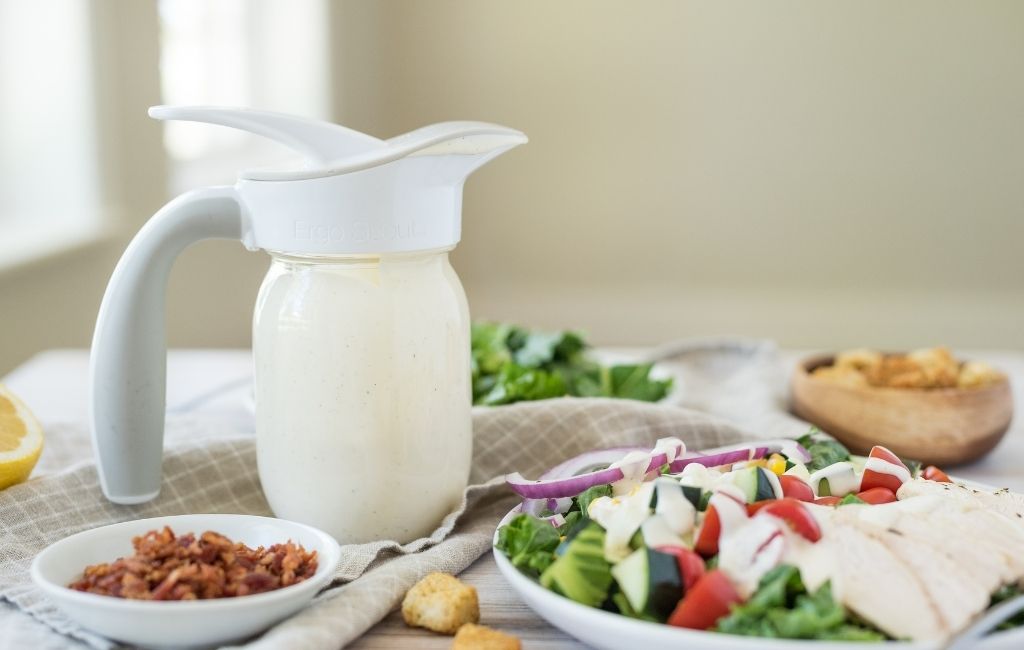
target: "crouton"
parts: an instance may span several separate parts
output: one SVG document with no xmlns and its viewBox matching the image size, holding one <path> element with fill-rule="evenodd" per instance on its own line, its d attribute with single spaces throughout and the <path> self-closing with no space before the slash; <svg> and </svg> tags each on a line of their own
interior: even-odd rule
<svg viewBox="0 0 1024 650">
<path fill-rule="evenodd" d="M 823 366 L 814 370 L 813 375 L 819 378 L 836 383 L 852 387 L 866 387 L 869 385 L 866 376 L 859 371 L 849 366 Z"/>
<path fill-rule="evenodd" d="M 987 386 L 991 384 L 1000 382 L 1005 380 L 1005 375 L 995 370 L 987 364 L 982 362 L 966 362 L 962 368 L 958 380 L 958 386 L 962 388 L 975 388 Z"/>
<path fill-rule="evenodd" d="M 460 627 L 453 641 L 452 650 L 521 650 L 521 644 L 518 638 L 484 626 L 468 623 Z"/>
<path fill-rule="evenodd" d="M 882 363 L 883 355 L 878 351 L 866 349 L 856 349 L 840 352 L 836 357 L 834 361 L 834 366 L 838 368 L 847 368 L 859 371 L 866 371 L 877 367 Z"/>
<path fill-rule="evenodd" d="M 1006 380 L 1006 376 L 981 362 L 958 362 L 947 347 L 938 347 L 915 350 L 907 354 L 883 354 L 874 350 L 859 349 L 838 353 L 832 365 L 817 368 L 812 372 L 817 378 L 853 387 L 866 386 L 911 389 L 977 388 Z"/>
<path fill-rule="evenodd" d="M 452 575 L 441 573 L 430 573 L 411 588 L 406 594 L 402 604 L 402 615 L 407 625 L 421 627 L 444 634 L 454 634 L 463 624 L 479 622 L 479 605 L 475 588 L 461 582 Z"/>
</svg>

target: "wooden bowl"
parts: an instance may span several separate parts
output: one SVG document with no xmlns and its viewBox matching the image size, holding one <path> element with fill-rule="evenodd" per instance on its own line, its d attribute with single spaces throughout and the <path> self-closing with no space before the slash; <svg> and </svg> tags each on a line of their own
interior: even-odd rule
<svg viewBox="0 0 1024 650">
<path fill-rule="evenodd" d="M 1013 401 L 1009 380 L 974 389 L 914 389 L 847 386 L 812 376 L 813 369 L 833 364 L 833 356 L 815 356 L 798 363 L 792 379 L 792 409 L 796 415 L 837 438 L 855 454 L 866 455 L 874 444 L 884 445 L 898 455 L 941 467 L 965 463 L 978 458 L 993 449 L 1008 430 L 1013 413 Z"/>
</svg>

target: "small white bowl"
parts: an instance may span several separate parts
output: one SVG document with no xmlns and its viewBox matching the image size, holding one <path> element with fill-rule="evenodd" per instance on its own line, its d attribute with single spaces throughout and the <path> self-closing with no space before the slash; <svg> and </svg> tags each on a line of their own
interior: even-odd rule
<svg viewBox="0 0 1024 650">
<path fill-rule="evenodd" d="M 31 566 L 31 576 L 36 585 L 71 619 L 86 629 L 110 639 L 150 648 L 178 648 L 212 646 L 248 638 L 302 609 L 331 579 L 340 559 L 340 546 L 331 536 L 310 526 L 275 518 L 226 514 L 198 514 L 150 518 L 109 525 L 75 534 L 49 546 L 35 557 Z M 65 586 L 79 578 L 87 565 L 110 562 L 133 554 L 131 538 L 165 526 L 170 526 L 176 535 L 214 531 L 252 547 L 292 541 L 317 554 L 318 566 L 314 576 L 300 583 L 272 591 L 248 596 L 190 601 L 139 601 L 76 591 Z"/>
</svg>

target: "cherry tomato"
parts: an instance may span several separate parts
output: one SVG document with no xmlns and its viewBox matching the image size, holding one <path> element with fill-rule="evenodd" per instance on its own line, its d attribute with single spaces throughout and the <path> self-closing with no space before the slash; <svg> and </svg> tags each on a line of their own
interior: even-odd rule
<svg viewBox="0 0 1024 650">
<path fill-rule="evenodd" d="M 819 497 L 814 500 L 814 503 L 818 505 L 829 506 L 836 506 L 841 500 L 841 498 L 836 496 L 827 496 L 823 497 Z"/>
<path fill-rule="evenodd" d="M 680 574 L 683 579 L 684 593 L 687 593 L 700 578 L 704 576 L 706 569 L 703 559 L 696 553 L 684 547 L 666 546 L 658 546 L 656 550 L 676 557 Z"/>
<path fill-rule="evenodd" d="M 718 553 L 718 542 L 721 531 L 721 524 L 717 511 L 714 506 L 709 505 L 705 513 L 705 517 L 694 546 L 694 550 L 701 555 L 705 557 L 712 557 Z"/>
<path fill-rule="evenodd" d="M 706 630 L 715 625 L 719 619 L 729 614 L 731 606 L 743 601 L 724 573 L 716 569 L 705 574 L 677 605 L 667 622 L 671 625 L 693 629 Z"/>
<path fill-rule="evenodd" d="M 727 507 L 726 516 L 731 519 L 735 515 L 742 516 L 746 514 L 746 503 L 733 494 L 724 491 L 714 493 L 705 513 L 704 520 L 693 547 L 696 552 L 705 557 L 712 557 L 718 553 L 718 543 L 721 532 L 721 517 L 715 505 L 716 500 L 721 500 L 720 506 Z"/>
<path fill-rule="evenodd" d="M 814 493 L 810 485 L 798 477 L 790 475 L 782 475 L 778 477 L 784 496 L 794 498 L 800 501 L 809 502 L 814 501 L 815 497 Z"/>
<path fill-rule="evenodd" d="M 803 502 L 790 498 L 786 498 L 768 503 L 762 508 L 760 512 L 782 519 L 797 533 L 812 543 L 821 539 L 821 530 L 814 516 L 804 507 Z"/>
<path fill-rule="evenodd" d="M 774 502 L 776 499 L 768 499 L 756 502 L 746 505 L 748 516 L 752 516 L 769 504 Z"/>
<path fill-rule="evenodd" d="M 944 471 L 933 465 L 930 466 L 926 467 L 922 473 L 922 477 L 927 480 L 938 482 L 949 483 L 953 482 Z"/>
<path fill-rule="evenodd" d="M 865 491 L 878 487 L 888 488 L 894 493 L 898 491 L 903 482 L 900 478 L 891 474 L 866 469 L 863 475 L 860 488 Z M 894 453 L 882 446 L 875 446 L 870 451 L 869 458 L 877 459 L 902 469 L 909 475 L 909 471 Z"/>
<path fill-rule="evenodd" d="M 896 494 L 890 489 L 881 487 L 875 487 L 858 493 L 857 497 L 871 505 L 875 505 L 894 502 L 897 500 Z"/>
</svg>

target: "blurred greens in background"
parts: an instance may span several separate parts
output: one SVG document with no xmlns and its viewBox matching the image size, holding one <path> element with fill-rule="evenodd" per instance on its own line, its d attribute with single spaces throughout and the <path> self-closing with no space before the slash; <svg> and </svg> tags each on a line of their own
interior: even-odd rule
<svg viewBox="0 0 1024 650">
<path fill-rule="evenodd" d="M 580 333 L 571 331 L 551 332 L 533 331 L 519 326 L 503 323 L 478 322 L 472 325 L 472 372 L 474 405 L 495 405 L 565 396 L 622 398 L 653 402 L 663 399 L 672 386 L 672 379 L 655 379 L 650 376 L 653 363 L 604 366 L 587 354 L 588 345 Z"/>
</svg>

